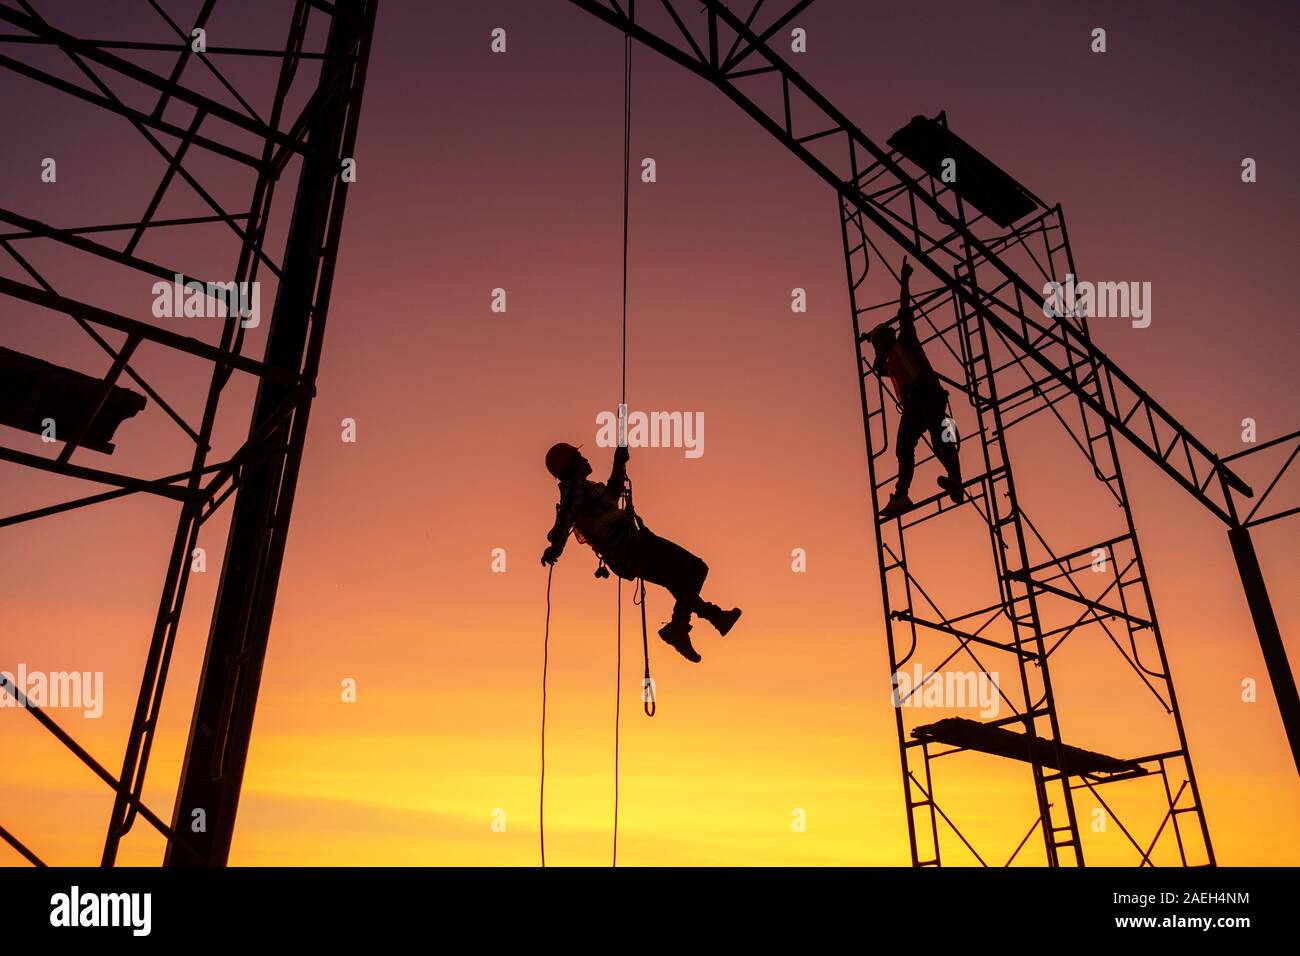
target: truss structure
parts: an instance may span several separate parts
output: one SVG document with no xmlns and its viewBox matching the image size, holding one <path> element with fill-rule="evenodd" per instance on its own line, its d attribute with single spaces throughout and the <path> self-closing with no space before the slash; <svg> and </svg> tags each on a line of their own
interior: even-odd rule
<svg viewBox="0 0 1300 956">
<path fill-rule="evenodd" d="M 53 188 L 25 190 L 26 210 L 0 209 L 0 256 L 9 261 L 0 283 L 6 311 L 28 323 L 64 321 L 93 343 L 99 368 L 71 369 L 9 349 L 3 358 L 10 382 L 22 381 L 21 395 L 0 391 L 0 421 L 31 432 L 46 421 L 52 441 L 32 443 L 8 430 L 0 461 L 48 475 L 56 494 L 83 487 L 90 493 L 1 517 L 0 526 L 11 526 L 142 494 L 174 503 L 178 514 L 121 768 L 107 768 L 9 680 L 3 689 L 104 783 L 113 799 L 101 862 L 113 865 L 123 838 L 140 819 L 166 837 L 169 865 L 223 865 L 229 849 L 270 621 L 328 311 L 358 121 L 376 6 L 374 0 L 282 0 L 248 7 L 203 0 L 192 22 L 179 22 L 159 0 L 141 0 L 137 10 L 119 11 L 139 29 L 131 36 L 86 35 L 79 15 L 33 0 L 0 3 L 0 70 L 9 93 L 79 100 L 87 128 L 118 128 L 113 144 L 131 144 L 139 151 L 110 163 L 95 198 L 112 198 L 124 164 L 148 197 L 132 220 L 97 220 L 89 207 L 80 222 L 56 224 L 40 202 Z M 170 823 L 141 799 L 196 547 L 209 520 L 222 508 L 231 513 L 224 560 L 185 760 Z M 140 411 L 167 418 L 186 448 L 165 475 L 111 467 L 103 459 L 121 422 Z M 219 447 L 219 413 L 234 391 L 253 397 L 242 408 L 248 433 L 230 449 Z M 213 304 L 203 317 L 157 316 L 150 289 L 159 281 L 180 300 Z M 32 863 L 40 863 L 40 848 L 1 828 L 0 835 Z M 180 381 L 200 396 L 191 411 L 173 397 Z M 129 423 L 117 437 L 117 455 L 132 457 Z M 249 300 L 271 304 L 255 321 Z M 164 215 L 169 205 L 187 206 L 186 215 Z"/>
<path fill-rule="evenodd" d="M 1083 792 L 1098 804 L 1087 829 L 1119 830 L 1138 863 L 1213 864 L 1214 856 L 1120 464 L 1118 446 L 1134 448 L 1226 525 L 1285 726 L 1300 767 L 1300 703 L 1251 538 L 1252 527 L 1298 512 L 1273 494 L 1296 457 L 1300 434 L 1291 434 L 1227 459 L 1217 455 L 1092 342 L 1087 315 L 1045 311 L 1043 285 L 1077 275 L 1060 207 L 1045 203 L 947 129 L 946 117 L 916 119 L 882 146 L 870 139 L 771 46 L 812 0 L 779 6 L 757 0 L 743 17 L 723 2 L 570 1 L 714 85 L 835 191 L 842 229 L 874 513 L 895 476 L 888 456 L 894 401 L 871 372 L 861 339 L 867 326 L 892 317 L 898 300 L 871 301 L 867 279 L 909 255 L 934 283 L 918 298 L 928 329 L 926 347 L 949 388 L 953 415 L 968 432 L 961 455 L 969 471 L 960 515 L 937 493 L 898 521 L 875 523 L 891 678 L 917 657 L 924 639 L 942 638 L 952 645 L 926 663 L 943 667 L 963 659 L 988 675 L 990 654 L 1003 661 L 1016 680 L 998 691 L 1010 715 L 985 723 L 957 717 L 912 726 L 897 706 L 898 737 L 913 864 L 941 863 L 941 829 L 984 864 L 995 858 L 980 853 L 936 799 L 933 761 L 959 753 L 1028 766 L 1033 801 L 1026 832 L 1004 860 L 1082 866 L 1085 846 L 1077 806 Z M 1112 755 L 1064 741 L 1057 693 L 1068 652 L 1077 647 L 1111 653 L 1110 667 L 1071 661 L 1068 671 L 1095 693 L 1110 694 L 1118 679 L 1131 680 L 1155 708 L 1142 716 L 1143 735 L 1120 733 Z M 1055 422 L 1075 460 L 1052 456 L 1050 468 L 1071 469 L 1101 492 L 1099 501 L 1075 505 L 1076 480 L 1030 516 L 1008 445 L 1008 433 L 1032 428 L 1044 419 Z M 921 567 L 959 548 L 968 569 L 978 551 L 954 532 L 922 537 L 920 524 L 965 521 L 973 514 L 983 529 L 979 550 L 992 555 L 986 595 L 964 597 L 960 609 L 938 600 Z M 1142 804 L 1159 810 L 1145 833 L 1127 827 L 1109 794 L 1123 781 L 1152 790 Z M 1261 496 L 1238 474 L 1239 467 L 1266 450 L 1291 450 Z M 1086 532 L 1062 545 L 1044 518 L 1082 508 Z M 942 177 L 942 161 L 955 157 L 960 171 L 952 184 Z M 1025 849 L 1036 833 L 1042 853 L 1030 859 Z"/>
<path fill-rule="evenodd" d="M 898 307 L 883 290 L 898 258 L 909 254 L 931 279 L 917 297 L 929 353 L 942 374 L 963 442 L 966 499 L 959 506 L 932 494 L 899 519 L 875 524 L 912 863 L 935 866 L 967 851 L 976 862 L 1083 864 L 1099 819 L 1139 863 L 1213 864 L 1214 856 L 1117 450 L 1127 443 L 1226 525 L 1284 723 L 1300 766 L 1300 704 L 1250 534 L 1256 527 L 1299 512 L 1284 499 L 1284 480 L 1300 449 L 1300 431 L 1220 458 L 1093 343 L 1087 315 L 1044 313 L 1042 284 L 1077 274 L 1060 208 L 1045 203 L 947 129 L 946 117 L 916 120 L 882 147 L 868 138 L 769 45 L 812 2 L 754 4 L 743 18 L 720 0 L 570 1 L 712 84 L 834 189 L 842 232 L 874 512 L 894 478 L 890 453 L 895 401 L 867 364 L 861 334 Z M 114 798 L 101 862 L 109 866 L 139 818 L 166 837 L 168 865 L 223 865 L 229 849 L 330 298 L 371 38 L 377 0 L 280 0 L 257 7 L 254 22 L 228 27 L 219 0 L 203 0 L 193 23 L 180 23 L 156 0 L 157 31 L 136 37 L 88 36 L 31 0 L 0 0 L 0 79 L 79 100 L 89 113 L 133 128 L 132 139 L 161 170 L 138 216 L 56 225 L 41 209 L 0 210 L 0 291 L 13 315 L 69 322 L 98 351 L 100 370 L 64 367 L 51 357 L 1 349 L 0 423 L 54 440 L 0 446 L 0 462 L 97 490 L 0 517 L 1 528 L 142 494 L 174 503 L 179 511 L 121 769 L 114 774 L 30 700 L 25 710 L 107 785 Z M 185 758 L 170 824 L 141 800 L 195 550 L 206 523 L 229 502 L 229 532 Z M 273 305 L 265 328 L 255 335 L 236 311 L 191 331 L 120 307 L 119 283 L 185 280 L 205 291 L 257 282 Z M 913 719 L 897 676 L 924 658 L 922 678 L 960 662 L 997 681 L 998 718 Z M 956 801 L 1006 778 L 1027 795 L 1025 833 L 982 853 Z M 130 417 L 162 414 L 185 439 L 187 454 L 164 473 L 107 467 L 99 456 L 130 448 Z M 1078 694 L 1110 695 L 1127 683 L 1147 710 L 1094 728 L 1074 719 Z M 203 397 L 190 415 L 143 369 L 145 361 L 199 373 Z M 254 393 L 246 437 L 219 452 L 217 417 L 241 381 Z M 939 788 L 962 761 L 982 767 L 984 788 Z M 1258 495 L 1239 472 L 1271 456 L 1281 463 Z M 163 214 L 179 190 L 204 207 L 198 213 Z M 0 836 L 34 864 L 40 851 L 0 826 Z M 1129 823 L 1122 791 L 1137 788 L 1140 825 Z M 263 35 L 271 22 L 278 32 L 269 44 L 220 42 Z M 40 246 L 58 251 L 58 274 L 32 251 Z M 981 574 L 944 575 L 943 562 L 957 560 Z M 1045 428 L 1063 448 L 1034 454 Z M 938 167 L 956 155 L 958 177 L 948 183 Z M 955 577 L 978 582 L 969 593 L 949 593 Z M 109 274 L 119 280 L 78 284 L 76 276 Z M 21 699 L 23 690 L 1 677 L 0 688 Z"/>
</svg>

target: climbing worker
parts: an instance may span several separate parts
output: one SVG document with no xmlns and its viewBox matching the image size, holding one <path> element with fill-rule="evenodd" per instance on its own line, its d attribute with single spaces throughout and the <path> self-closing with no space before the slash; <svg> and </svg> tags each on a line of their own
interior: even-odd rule
<svg viewBox="0 0 1300 956">
<path fill-rule="evenodd" d="M 961 503 L 963 495 L 959 456 L 953 431 L 945 435 L 950 423 L 946 416 L 948 395 L 925 354 L 916 332 L 909 286 L 913 269 L 904 257 L 900 279 L 900 304 L 896 318 L 899 328 L 896 334 L 890 322 L 882 323 L 862 336 L 874 346 L 875 356 L 872 367 L 882 377 L 886 375 L 892 380 L 896 396 L 902 408 L 896 436 L 896 452 L 899 464 L 895 489 L 880 514 L 883 519 L 895 518 L 911 509 L 914 505 L 908 496 L 914 471 L 916 446 L 923 434 L 928 431 L 935 455 L 947 472 L 938 478 L 938 485 L 948 493 L 954 503 Z"/>
<path fill-rule="evenodd" d="M 662 639 L 692 663 L 701 661 L 690 640 L 692 613 L 699 615 L 724 636 L 731 630 L 742 612 L 737 607 L 727 611 L 699 597 L 709 569 L 703 560 L 676 544 L 651 532 L 631 510 L 618 507 L 626 482 L 627 447 L 617 447 L 610 477 L 604 484 L 587 480 L 593 469 L 577 447 L 560 442 L 549 449 L 545 458 L 546 469 L 559 481 L 560 498 L 555 524 L 547 536 L 550 543 L 541 557 L 542 565 L 552 565 L 559 559 L 571 530 L 599 556 L 601 562 L 621 578 L 632 581 L 639 578 L 666 588 L 676 600 L 670 621 L 657 631 Z"/>
</svg>

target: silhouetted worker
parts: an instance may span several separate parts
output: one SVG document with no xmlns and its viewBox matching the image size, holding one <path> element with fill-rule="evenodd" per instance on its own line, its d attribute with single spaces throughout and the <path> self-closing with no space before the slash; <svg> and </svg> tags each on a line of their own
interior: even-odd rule
<svg viewBox="0 0 1300 956">
<path fill-rule="evenodd" d="M 881 518 L 894 518 L 911 509 L 914 505 L 908 496 L 914 471 L 916 446 L 923 434 L 928 431 L 935 454 L 947 472 L 937 481 L 956 504 L 961 502 L 963 493 L 959 457 L 955 442 L 945 440 L 947 393 L 926 357 L 915 329 L 909 283 L 913 270 L 905 257 L 901 271 L 900 304 L 896 318 L 900 330 L 896 333 L 889 323 L 882 323 L 864 335 L 875 348 L 874 369 L 879 375 L 889 375 L 902 410 L 895 441 L 899 465 L 896 488 L 881 512 Z"/>
<path fill-rule="evenodd" d="M 547 536 L 550 543 L 540 559 L 544 565 L 552 565 L 559 559 L 571 530 L 576 531 L 579 540 L 589 545 L 609 568 L 622 579 L 641 579 L 665 587 L 676 599 L 670 622 L 658 631 L 660 637 L 691 662 L 701 661 L 690 640 L 692 612 L 706 620 L 722 635 L 726 635 L 742 613 L 737 607 L 727 611 L 699 598 L 709 568 L 700 558 L 674 543 L 651 532 L 639 519 L 617 505 L 626 481 L 627 447 L 616 448 L 611 476 L 604 484 L 587 480 L 593 469 L 577 447 L 559 442 L 546 453 L 546 469 L 559 481 L 560 498 L 555 524 Z"/>
</svg>

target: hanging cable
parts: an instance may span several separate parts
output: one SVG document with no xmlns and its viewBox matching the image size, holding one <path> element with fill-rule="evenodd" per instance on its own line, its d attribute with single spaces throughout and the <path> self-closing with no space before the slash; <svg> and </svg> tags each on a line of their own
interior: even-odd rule
<svg viewBox="0 0 1300 956">
<path fill-rule="evenodd" d="M 625 34 L 624 57 L 624 109 L 623 176 L 622 298 L 620 418 L 620 445 L 626 446 L 627 340 L 630 183 L 630 169 L 631 161 L 630 144 L 632 73 L 631 61 L 632 45 L 630 34 Z M 614 819 L 612 865 L 617 865 L 620 782 L 621 664 L 621 576 L 617 591 L 616 634 L 616 679 L 615 694 L 616 706 L 614 752 Z M 643 650 L 645 657 L 645 682 L 643 686 L 643 700 L 649 685 L 649 665 L 644 604 L 644 581 L 638 577 L 641 599 L 638 603 L 634 592 L 634 602 L 642 605 Z M 636 520 L 631 494 L 631 484 L 625 479 L 623 496 L 627 513 L 635 531 Z M 654 704 L 646 704 L 645 711 L 648 716 L 654 716 Z"/>
<path fill-rule="evenodd" d="M 546 723 L 547 701 L 547 678 L 549 651 L 549 624 L 551 612 L 551 586 L 554 566 L 552 563 L 548 570 L 546 597 L 546 620 L 544 636 L 544 653 L 542 683 L 541 753 L 541 766 L 539 796 L 539 836 L 541 864 L 545 869 L 544 805 L 545 785 Z"/>
<path fill-rule="evenodd" d="M 624 103 L 622 243 L 622 306 L 620 420 L 620 445 L 625 445 L 626 437 L 627 329 L 627 301 L 628 279 L 630 126 L 631 90 L 631 34 L 625 34 L 624 61 Z M 616 706 L 614 752 L 614 808 L 612 866 L 617 867 L 618 824 L 619 819 L 620 774 L 621 668 L 621 576 L 617 588 L 616 635 L 616 674 L 615 697 Z M 627 504 L 630 510 L 630 497 Z"/>
<path fill-rule="evenodd" d="M 644 579 L 639 577 L 638 582 L 640 594 L 640 600 L 634 602 L 641 605 L 641 617 L 644 661 L 645 663 L 642 690 L 643 708 L 647 717 L 654 717 L 656 710 L 656 704 L 653 691 L 653 682 L 650 674 L 645 603 L 645 594 Z"/>
<path fill-rule="evenodd" d="M 630 173 L 631 72 L 632 38 L 625 34 L 624 67 L 623 210 L 620 423 L 620 446 L 626 443 L 627 330 L 627 315 Z M 614 807 L 612 865 L 617 866 L 620 776 L 619 771 L 621 708 L 621 576 L 617 587 L 614 759 Z M 541 769 L 539 795 L 539 838 L 541 865 L 545 867 L 544 805 L 545 787 L 545 738 L 551 595 L 553 564 L 548 572 L 546 623 L 544 638 L 541 737 Z M 654 716 L 654 702 L 647 696 L 650 682 L 646 617 L 644 603 L 645 590 L 643 579 L 638 578 L 640 600 L 634 590 L 634 602 L 641 605 L 643 648 L 645 663 L 643 697 L 646 715 Z M 623 494 L 629 521 L 637 522 L 632 503 L 630 482 L 626 482 Z"/>
<path fill-rule="evenodd" d="M 631 161 L 630 138 L 632 90 L 632 42 L 630 34 L 625 34 L 623 188 L 622 329 L 622 365 L 620 413 L 620 445 L 626 445 L 627 343 L 628 287 L 630 184 Z M 650 676 L 644 604 L 644 580 L 638 577 L 642 609 L 643 648 L 645 667 L 643 690 L 644 709 L 647 716 L 653 716 L 655 711 L 654 701 L 648 698 Z M 635 525 L 637 521 L 632 500 L 631 483 L 625 479 L 624 497 L 629 518 Z M 621 585 L 619 612 L 621 619 Z"/>
<path fill-rule="evenodd" d="M 615 692 L 616 705 L 614 763 L 614 812 L 612 866 L 617 867 L 619 807 L 619 733 L 621 714 L 621 697 L 620 693 L 621 679 L 621 587 L 622 579 L 619 577 L 617 589 L 616 636 L 616 669 Z"/>
<path fill-rule="evenodd" d="M 631 36 L 625 35 L 624 58 L 623 223 L 620 419 L 620 445 L 625 445 L 626 437 L 627 334 L 628 249 L 629 227 L 631 86 Z M 617 853 L 619 810 L 619 769 L 621 709 L 621 576 L 617 587 L 614 761 L 614 811 L 612 865 L 617 866 Z M 548 572 L 546 623 L 544 638 L 542 689 L 541 750 L 541 769 L 539 795 L 539 838 L 541 865 L 545 867 L 544 803 L 545 789 L 545 737 L 551 596 L 553 564 Z M 649 687 L 649 666 L 644 603 L 644 580 L 638 579 L 640 598 L 638 602 L 634 591 L 634 602 L 642 605 L 643 650 L 645 655 L 645 687 Z M 621 495 L 630 521 L 636 522 L 631 496 L 631 484 L 625 480 L 625 487 Z M 646 706 L 647 716 L 654 716 L 653 703 Z"/>
<path fill-rule="evenodd" d="M 631 57 L 632 43 L 630 34 L 625 34 L 624 121 L 623 178 L 623 249 L 622 272 L 622 360 L 621 405 L 626 406 L 627 357 L 627 311 L 628 267 L 630 146 L 631 98 Z M 623 422 L 624 434 L 619 438 L 625 438 L 626 418 Z"/>
</svg>

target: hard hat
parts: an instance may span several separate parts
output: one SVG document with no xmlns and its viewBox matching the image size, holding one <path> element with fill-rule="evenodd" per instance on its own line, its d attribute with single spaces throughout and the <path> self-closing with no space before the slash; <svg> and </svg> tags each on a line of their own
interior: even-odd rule
<svg viewBox="0 0 1300 956">
<path fill-rule="evenodd" d="M 575 446 L 565 443 L 557 443 L 548 450 L 545 457 L 545 464 L 547 469 L 557 480 L 562 479 L 569 466 L 578 455 L 580 446 Z"/>
</svg>

